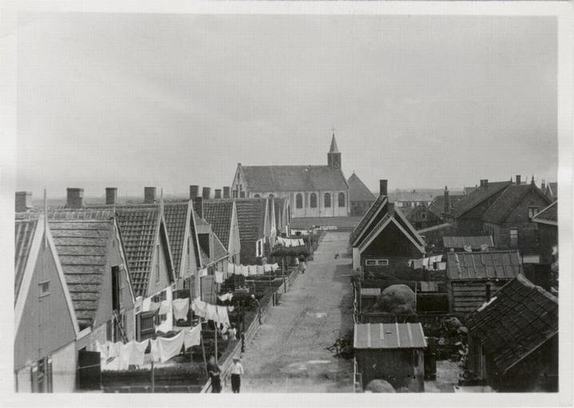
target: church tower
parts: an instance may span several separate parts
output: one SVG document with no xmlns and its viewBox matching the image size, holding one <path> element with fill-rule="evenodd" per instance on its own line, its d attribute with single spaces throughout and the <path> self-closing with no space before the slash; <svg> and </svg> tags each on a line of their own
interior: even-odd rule
<svg viewBox="0 0 574 408">
<path fill-rule="evenodd" d="M 330 147 L 330 149 L 327 155 L 328 157 L 328 166 L 334 169 L 341 169 L 341 154 L 338 149 L 334 133 L 333 131 L 332 139 Z"/>
</svg>

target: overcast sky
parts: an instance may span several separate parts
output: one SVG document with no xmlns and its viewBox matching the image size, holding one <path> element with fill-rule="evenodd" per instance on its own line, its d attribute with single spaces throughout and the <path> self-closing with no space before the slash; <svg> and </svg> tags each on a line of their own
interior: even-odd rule
<svg viewBox="0 0 574 408">
<path fill-rule="evenodd" d="M 166 194 L 186 193 L 190 184 L 220 188 L 231 183 L 237 164 L 324 164 L 334 126 L 346 177 L 354 171 L 375 191 L 379 178 L 388 178 L 390 189 L 474 185 L 482 178 L 507 181 L 514 174 L 555 181 L 557 168 L 556 79 L 557 52 L 555 19 L 547 17 L 365 16 L 241 16 L 101 14 L 25 15 L 19 29 L 19 119 L 17 188 L 32 191 L 37 199 L 46 186 L 50 196 L 64 196 L 66 186 L 83 187 L 87 196 L 102 195 L 106 186 L 118 186 L 121 194 L 143 194 L 144 185 L 162 186 Z"/>
</svg>

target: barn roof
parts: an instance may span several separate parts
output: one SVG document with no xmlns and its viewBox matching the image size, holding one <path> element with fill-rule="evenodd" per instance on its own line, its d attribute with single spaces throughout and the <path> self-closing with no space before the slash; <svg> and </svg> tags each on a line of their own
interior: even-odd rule
<svg viewBox="0 0 574 408">
<path fill-rule="evenodd" d="M 421 323 L 367 323 L 365 324 L 355 324 L 354 329 L 354 349 L 394 349 L 417 348 L 426 348 L 427 344 Z"/>
<path fill-rule="evenodd" d="M 494 224 L 502 223 L 523 200 L 529 193 L 533 192 L 538 193 L 541 198 L 549 204 L 551 201 L 535 184 L 531 183 L 527 184 L 511 184 L 503 191 L 486 211 L 483 215 L 483 221 Z"/>
<path fill-rule="evenodd" d="M 510 180 L 504 182 L 490 182 L 485 186 L 478 187 L 456 203 L 453 216 L 458 217 L 463 215 L 496 194 L 513 184 Z"/>
<path fill-rule="evenodd" d="M 376 200 L 376 197 L 354 172 L 348 179 L 349 191 L 349 197 L 350 201 L 366 201 L 371 202 Z"/>
<path fill-rule="evenodd" d="M 558 202 L 554 201 L 553 203 L 546 207 L 533 217 L 532 221 L 540 223 L 553 225 L 557 225 L 558 219 Z"/>
<path fill-rule="evenodd" d="M 80 209 L 78 210 L 54 210 L 48 213 L 48 220 L 50 229 L 66 281 L 80 329 L 91 326 L 94 321 L 100 300 L 108 254 L 108 242 L 115 235 L 115 230 L 112 211 Z"/>
<path fill-rule="evenodd" d="M 15 277 L 14 288 L 15 302 L 18 296 L 23 279 L 24 273 L 28 262 L 33 239 L 37 228 L 38 218 L 32 218 L 30 219 L 17 219 L 15 222 L 15 250 L 14 254 L 15 258 Z"/>
<path fill-rule="evenodd" d="M 251 242 L 255 242 L 264 236 L 264 232 L 267 200 L 254 198 L 255 199 L 235 199 L 239 228 L 240 238 L 241 244 Z"/>
<path fill-rule="evenodd" d="M 347 182 L 341 170 L 322 165 L 284 165 L 282 166 L 241 166 L 247 187 L 248 191 L 261 192 L 290 191 L 344 190 L 348 190 Z"/>
<path fill-rule="evenodd" d="M 483 252 L 447 252 L 447 277 L 451 280 L 474 280 L 497 279 L 512 279 L 522 272 L 522 262 L 518 251 L 487 251 Z"/>
<path fill-rule="evenodd" d="M 226 249 L 229 247 L 229 238 L 231 227 L 231 223 L 233 211 L 233 201 L 226 199 L 219 199 L 215 200 L 203 200 L 203 216 L 208 223 L 211 224 L 213 231 L 219 239 Z"/>
<path fill-rule="evenodd" d="M 495 298 L 472 315 L 467 322 L 467 326 L 471 335 L 481 339 L 487 355 L 492 356 L 495 365 L 500 372 L 504 373 L 522 360 L 529 354 L 558 333 L 558 302 L 557 298 L 543 289 L 533 284 L 521 274 L 498 291 Z"/>
<path fill-rule="evenodd" d="M 444 248 L 464 249 L 466 246 L 470 246 L 474 250 L 480 250 L 482 245 L 487 245 L 489 249 L 494 247 L 492 236 L 489 235 L 485 236 L 443 236 L 443 244 Z"/>
</svg>

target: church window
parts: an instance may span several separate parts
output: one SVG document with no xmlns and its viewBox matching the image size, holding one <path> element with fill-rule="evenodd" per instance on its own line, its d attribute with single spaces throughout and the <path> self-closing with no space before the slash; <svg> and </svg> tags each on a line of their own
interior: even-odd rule
<svg viewBox="0 0 574 408">
<path fill-rule="evenodd" d="M 303 208 L 303 198 L 301 193 L 297 193 L 296 198 L 296 208 L 299 209 Z"/>
<path fill-rule="evenodd" d="M 341 192 L 338 195 L 338 206 L 341 207 L 345 207 L 345 193 Z"/>
<path fill-rule="evenodd" d="M 310 198 L 310 208 L 317 208 L 317 197 L 316 193 L 311 193 Z"/>
<path fill-rule="evenodd" d="M 331 197 L 330 193 L 325 193 L 324 196 L 324 207 L 326 208 L 330 208 L 331 206 Z"/>
</svg>

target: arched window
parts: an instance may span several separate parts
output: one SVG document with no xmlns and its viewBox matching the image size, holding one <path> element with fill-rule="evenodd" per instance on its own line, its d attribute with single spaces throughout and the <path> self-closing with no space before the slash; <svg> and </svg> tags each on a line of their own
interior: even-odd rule
<svg viewBox="0 0 574 408">
<path fill-rule="evenodd" d="M 338 195 L 338 206 L 341 207 L 345 207 L 346 205 L 345 193 L 344 192 L 340 192 Z"/>
<path fill-rule="evenodd" d="M 316 208 L 317 206 L 317 197 L 316 193 L 311 193 L 310 198 L 310 208 Z"/>
<path fill-rule="evenodd" d="M 297 193 L 296 196 L 296 208 L 299 209 L 303 208 L 303 198 L 301 193 Z"/>
<path fill-rule="evenodd" d="M 330 193 L 325 193 L 324 196 L 324 207 L 326 208 L 330 208 L 331 206 L 331 197 Z"/>
</svg>

